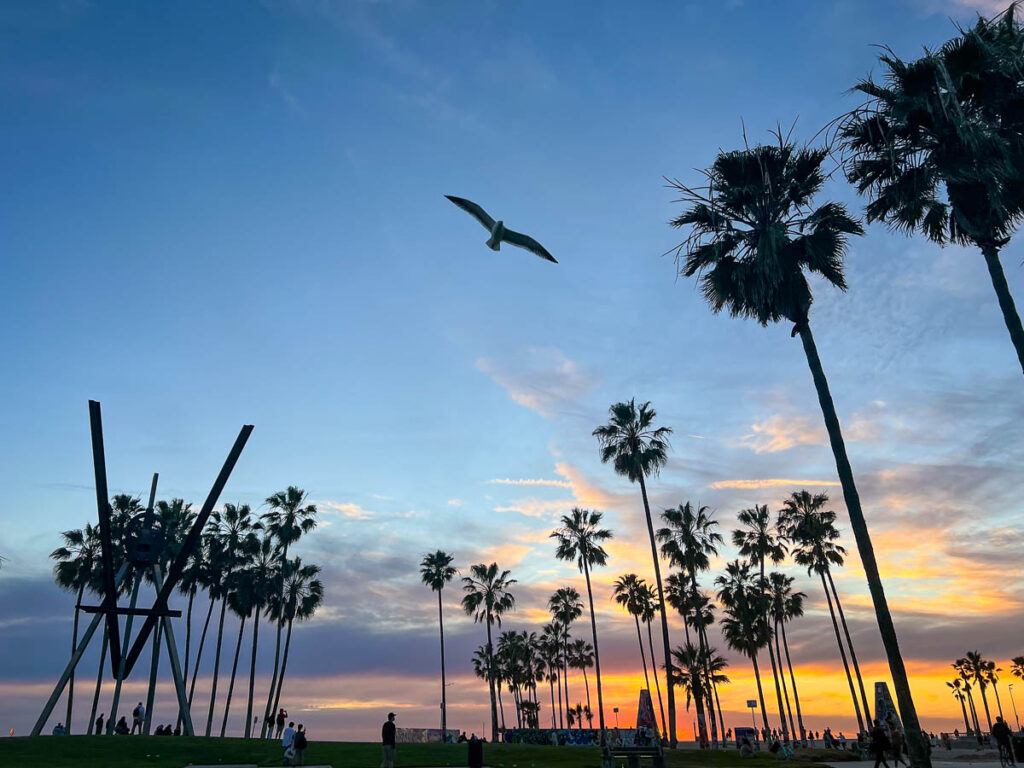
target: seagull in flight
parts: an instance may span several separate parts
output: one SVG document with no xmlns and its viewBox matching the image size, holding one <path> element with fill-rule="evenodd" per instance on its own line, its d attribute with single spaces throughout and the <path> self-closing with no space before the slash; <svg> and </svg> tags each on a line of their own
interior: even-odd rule
<svg viewBox="0 0 1024 768">
<path fill-rule="evenodd" d="M 502 221 L 496 221 L 483 210 L 478 204 L 466 199 L 449 195 L 445 195 L 451 202 L 471 215 L 485 227 L 490 233 L 490 238 L 486 243 L 493 251 L 499 251 L 501 242 L 506 242 L 510 244 L 527 250 L 542 258 L 554 263 L 558 263 L 554 257 L 539 243 L 530 236 L 507 229 Z"/>
</svg>

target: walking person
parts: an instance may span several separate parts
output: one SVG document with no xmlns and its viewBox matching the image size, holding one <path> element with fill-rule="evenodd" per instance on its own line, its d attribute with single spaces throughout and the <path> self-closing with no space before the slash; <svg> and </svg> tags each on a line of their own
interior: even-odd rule
<svg viewBox="0 0 1024 768">
<path fill-rule="evenodd" d="M 308 745 L 307 735 L 302 724 L 300 723 L 295 734 L 293 745 L 295 752 L 295 765 L 300 766 L 304 765 L 304 752 Z"/>
<path fill-rule="evenodd" d="M 104 731 L 104 721 L 105 713 L 101 713 L 95 722 L 95 731 L 96 735 L 103 735 Z"/>
<path fill-rule="evenodd" d="M 886 730 L 883 726 L 880 720 L 875 719 L 871 735 L 871 742 L 870 747 L 871 755 L 875 757 L 875 761 L 874 768 L 879 768 L 880 764 L 885 766 L 885 768 L 890 768 L 886 760 L 886 753 L 891 747 L 890 741 Z"/>
<path fill-rule="evenodd" d="M 387 720 L 382 727 L 382 761 L 381 768 L 394 768 L 394 762 L 396 746 L 396 727 L 394 723 L 396 713 L 392 712 L 387 715 Z"/>
<path fill-rule="evenodd" d="M 894 759 L 894 766 L 902 764 L 907 767 L 907 762 L 903 760 L 904 748 L 904 737 L 902 732 L 897 728 L 890 728 L 891 740 Z"/>
<path fill-rule="evenodd" d="M 137 728 L 140 735 L 142 734 L 144 722 L 145 708 L 140 700 L 132 712 L 133 720 L 130 732 L 131 734 L 135 734 Z"/>
</svg>

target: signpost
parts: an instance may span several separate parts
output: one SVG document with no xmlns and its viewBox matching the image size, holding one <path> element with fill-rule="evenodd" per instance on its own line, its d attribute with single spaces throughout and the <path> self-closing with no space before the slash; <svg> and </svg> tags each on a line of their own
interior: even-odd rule
<svg viewBox="0 0 1024 768">
<path fill-rule="evenodd" d="M 755 732 L 757 731 L 756 722 L 755 718 L 754 711 L 757 706 L 757 699 L 747 699 L 746 702 L 746 706 L 751 710 L 752 722 Z"/>
</svg>

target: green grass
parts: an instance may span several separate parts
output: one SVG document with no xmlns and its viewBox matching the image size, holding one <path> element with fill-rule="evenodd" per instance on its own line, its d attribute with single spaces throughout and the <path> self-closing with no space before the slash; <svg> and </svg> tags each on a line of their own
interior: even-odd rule
<svg viewBox="0 0 1024 768">
<path fill-rule="evenodd" d="M 282 751 L 276 741 L 174 737 L 96 737 L 80 736 L 62 737 L 43 736 L 34 738 L 0 739 L 0 766 L 32 768 L 132 768 L 146 766 L 161 768 L 181 768 L 190 764 L 244 763 L 263 765 L 281 765 Z M 530 745 L 485 745 L 485 764 L 498 768 L 600 768 L 600 754 L 596 748 L 531 746 Z M 306 752 L 306 764 L 330 764 L 337 768 L 378 768 L 381 758 L 379 745 L 372 743 L 342 742 L 311 742 Z M 672 768 L 705 766 L 709 768 L 773 768 L 779 763 L 774 756 L 763 752 L 753 760 L 740 760 L 737 750 L 704 753 L 694 750 L 668 751 L 666 764 Z M 396 767 L 425 767 L 466 766 L 466 745 L 400 744 L 397 750 Z M 849 753 L 819 750 L 803 750 L 797 757 L 803 766 L 827 759 L 831 762 L 847 757 Z"/>
</svg>

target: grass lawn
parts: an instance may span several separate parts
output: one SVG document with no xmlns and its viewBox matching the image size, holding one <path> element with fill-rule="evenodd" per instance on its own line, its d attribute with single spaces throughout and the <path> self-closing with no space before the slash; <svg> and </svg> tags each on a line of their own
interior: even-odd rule
<svg viewBox="0 0 1024 768">
<path fill-rule="evenodd" d="M 238 763 L 242 764 L 281 765 L 282 752 L 276 741 L 174 737 L 100 737 L 78 736 L 62 737 L 0 738 L 0 766 L 16 768 L 127 768 L 154 766 L 161 768 L 182 768 L 190 764 Z M 485 745 L 485 764 L 499 768 L 600 768 L 600 756 L 597 748 L 502 745 Z M 306 764 L 329 764 L 336 768 L 379 768 L 380 748 L 378 744 L 351 742 L 311 742 L 306 752 Z M 695 750 L 667 750 L 667 766 L 706 766 L 713 768 L 773 768 L 778 762 L 774 756 L 764 752 L 752 760 L 740 760 L 737 750 L 701 753 Z M 400 767 L 423 767 L 466 766 L 466 745 L 424 745 L 400 744 L 397 751 L 396 765 Z M 833 762 L 850 753 L 819 750 L 804 750 L 797 754 L 802 767 L 824 759 Z"/>
</svg>

